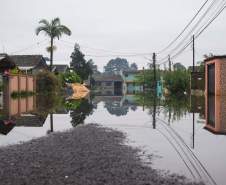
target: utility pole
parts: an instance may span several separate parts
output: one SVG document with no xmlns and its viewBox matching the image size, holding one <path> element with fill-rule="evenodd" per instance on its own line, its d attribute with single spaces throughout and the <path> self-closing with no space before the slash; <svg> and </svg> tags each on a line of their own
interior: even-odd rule
<svg viewBox="0 0 226 185">
<path fill-rule="evenodd" d="M 145 68 L 143 66 L 143 94 L 145 90 Z"/>
<path fill-rule="evenodd" d="M 154 76 L 154 87 L 156 93 L 157 84 L 156 71 L 156 53 L 153 53 L 153 62 Z"/>
<path fill-rule="evenodd" d="M 169 54 L 168 56 L 169 67 L 169 71 L 171 71 L 171 58 Z"/>
<path fill-rule="evenodd" d="M 157 91 L 157 85 L 156 70 L 156 53 L 153 53 L 153 62 L 154 76 L 154 97 L 153 112 L 153 129 L 156 129 L 156 105 Z"/>
<path fill-rule="evenodd" d="M 193 66 L 192 71 L 194 74 L 195 70 L 195 37 L 193 34 L 192 38 L 192 42 L 193 54 Z M 195 145 L 195 117 L 194 108 L 193 110 L 193 125 L 192 140 L 192 146 L 193 144 L 192 148 L 194 149 Z M 192 76 L 191 79 L 192 81 Z"/>
<path fill-rule="evenodd" d="M 193 34 L 192 38 L 192 42 L 193 54 L 193 70 L 191 71 L 195 72 L 195 37 Z"/>
</svg>

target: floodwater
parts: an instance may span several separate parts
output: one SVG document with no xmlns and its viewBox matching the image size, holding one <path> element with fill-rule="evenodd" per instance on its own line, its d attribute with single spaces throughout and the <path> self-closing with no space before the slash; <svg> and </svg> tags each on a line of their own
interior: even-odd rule
<svg viewBox="0 0 226 185">
<path fill-rule="evenodd" d="M 170 173 L 177 173 L 183 175 L 192 180 L 203 181 L 207 184 L 213 184 L 224 185 L 226 180 L 226 162 L 225 158 L 226 154 L 226 145 L 225 126 L 226 122 L 219 123 L 215 123 L 217 129 L 213 128 L 206 124 L 205 114 L 205 110 L 209 110 L 205 105 L 205 97 L 177 97 L 165 98 L 163 97 L 155 99 L 150 93 L 144 96 L 140 95 L 108 96 L 110 95 L 91 96 L 86 99 L 68 101 L 64 97 L 44 96 L 38 96 L 26 98 L 22 100 L 12 100 L 10 104 L 2 108 L 2 112 L 7 112 L 7 114 L 1 115 L 0 132 L 0 147 L 15 144 L 51 134 L 52 132 L 63 131 L 73 128 L 80 124 L 86 124 L 95 123 L 122 131 L 128 136 L 128 144 L 142 148 L 144 157 L 144 162 L 148 165 L 151 158 L 151 165 L 155 168 L 161 170 L 169 170 Z M 14 109 L 16 104 L 19 109 Z"/>
</svg>

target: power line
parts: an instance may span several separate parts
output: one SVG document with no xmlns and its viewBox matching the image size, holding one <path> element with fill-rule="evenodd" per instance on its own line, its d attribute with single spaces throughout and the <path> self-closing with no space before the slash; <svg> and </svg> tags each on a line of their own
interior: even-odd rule
<svg viewBox="0 0 226 185">
<path fill-rule="evenodd" d="M 22 52 L 28 50 L 33 49 L 40 46 L 40 45 L 45 43 L 47 40 L 48 39 L 46 39 L 39 42 L 35 42 L 37 43 L 28 46 L 22 49 L 12 52 L 10 53 L 13 54 L 14 54 Z"/>
<path fill-rule="evenodd" d="M 202 10 L 206 5 L 207 4 L 209 0 L 207 0 L 202 4 L 201 9 L 200 7 L 198 11 L 193 17 L 184 28 L 175 39 L 174 39 L 164 48 L 160 50 L 157 54 L 163 53 L 165 51 L 175 43 L 183 34 L 187 29 L 193 22 Z"/>
<path fill-rule="evenodd" d="M 216 20 L 217 17 L 222 13 L 225 8 L 225 1 L 223 0 L 218 8 L 219 9 L 215 15 L 214 13 L 214 17 L 213 17 L 205 24 L 198 29 L 198 31 L 194 34 L 195 36 L 195 38 L 197 38 L 212 24 L 214 20 Z M 179 55 L 193 42 L 191 40 L 187 42 L 182 49 L 179 50 L 176 54 L 171 57 L 172 59 L 177 57 Z M 163 60 L 164 62 L 160 63 L 160 65 L 165 63 L 169 61 L 165 61 L 164 61 L 165 60 L 166 58 L 165 56 L 164 58 L 159 61 L 161 62 L 161 60 L 162 62 Z M 223 1 L 224 3 L 222 7 L 222 5 Z M 173 50 L 171 54 L 174 52 Z"/>
<path fill-rule="evenodd" d="M 81 46 L 81 47 L 94 50 L 103 52 L 108 53 L 112 53 L 112 55 L 117 56 L 117 55 L 120 56 L 124 55 L 125 56 L 143 56 L 150 55 L 153 53 L 145 52 L 147 53 L 130 52 L 117 51 L 106 49 L 98 48 L 82 45 L 78 44 Z M 64 43 L 68 44 L 72 47 L 74 47 L 75 43 L 63 40 L 58 40 Z M 110 55 L 99 55 L 101 56 L 96 56 L 99 57 L 112 56 Z"/>
<path fill-rule="evenodd" d="M 186 40 L 187 39 L 190 37 L 191 37 L 191 35 L 194 31 L 199 25 L 203 20 L 209 12 L 214 6 L 217 1 L 218 0 L 214 0 L 208 8 L 204 13 L 199 19 L 197 22 L 191 29 L 188 33 L 183 39 L 183 40 L 178 43 L 169 53 L 172 53 L 180 47 L 181 47 L 181 46 Z"/>
</svg>

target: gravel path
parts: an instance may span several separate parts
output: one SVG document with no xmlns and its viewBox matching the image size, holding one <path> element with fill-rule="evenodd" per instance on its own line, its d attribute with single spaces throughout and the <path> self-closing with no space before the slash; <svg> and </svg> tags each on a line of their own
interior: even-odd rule
<svg viewBox="0 0 226 185">
<path fill-rule="evenodd" d="M 3 185 L 153 185 L 165 185 L 175 185 L 194 184 L 188 182 L 182 177 L 174 175 L 172 176 L 162 175 L 149 167 L 143 165 L 138 156 L 138 150 L 123 144 L 125 137 L 121 132 L 111 130 L 93 125 L 86 125 L 84 126 L 80 126 L 69 132 L 65 133 L 56 133 L 49 136 L 31 141 L 23 144 L 2 148 L 0 148 L 0 184 Z"/>
</svg>

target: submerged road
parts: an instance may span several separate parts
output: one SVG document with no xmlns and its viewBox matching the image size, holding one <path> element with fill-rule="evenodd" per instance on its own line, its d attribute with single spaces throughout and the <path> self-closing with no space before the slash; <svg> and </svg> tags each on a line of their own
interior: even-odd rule
<svg viewBox="0 0 226 185">
<path fill-rule="evenodd" d="M 123 144 L 126 138 L 124 134 L 120 132 L 90 124 L 90 125 L 79 126 L 73 130 L 63 133 L 55 133 L 43 138 L 37 139 L 23 144 L 0 148 L 0 184 L 3 185 L 153 185 L 178 185 L 203 184 L 201 183 L 193 183 L 181 176 L 165 174 L 153 169 L 149 166 L 144 165 L 139 157 L 140 153 L 139 149 L 135 149 L 127 145 Z"/>
</svg>

